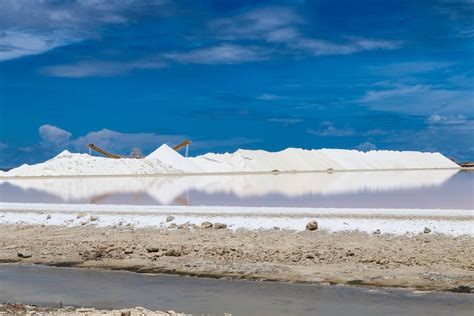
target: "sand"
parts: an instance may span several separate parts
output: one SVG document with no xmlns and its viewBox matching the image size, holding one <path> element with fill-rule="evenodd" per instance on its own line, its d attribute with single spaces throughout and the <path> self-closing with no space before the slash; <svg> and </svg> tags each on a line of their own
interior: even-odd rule
<svg viewBox="0 0 474 316">
<path fill-rule="evenodd" d="M 413 236 L 402 236 L 378 234 L 367 234 L 358 232 L 328 233 L 319 230 L 299 232 L 280 230 L 253 230 L 203 229 L 189 230 L 114 228 L 10 225 L 1 225 L 0 244 L 0 262 L 14 262 L 43 264 L 59 266 L 90 267 L 108 269 L 118 269 L 142 272 L 218 277 L 297 282 L 306 282 L 414 288 L 425 290 L 437 290 L 470 291 L 474 285 L 474 263 L 471 255 L 474 250 L 473 237 L 466 236 L 452 237 L 435 234 L 424 234 Z"/>
</svg>

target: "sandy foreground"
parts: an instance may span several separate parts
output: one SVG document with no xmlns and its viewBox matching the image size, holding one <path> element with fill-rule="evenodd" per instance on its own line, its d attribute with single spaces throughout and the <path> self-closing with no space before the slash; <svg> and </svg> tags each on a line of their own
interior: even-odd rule
<svg viewBox="0 0 474 316">
<path fill-rule="evenodd" d="M 0 262 L 38 264 L 124 270 L 146 273 L 166 273 L 183 275 L 279 281 L 414 288 L 424 290 L 470 292 L 474 286 L 474 244 L 471 236 L 449 236 L 431 233 L 415 235 L 368 234 L 360 232 L 346 232 L 330 233 L 323 231 L 255 230 L 233 230 L 208 228 L 184 229 L 151 228 L 75 227 L 28 225 L 0 225 Z"/>
<path fill-rule="evenodd" d="M 140 315 L 157 316 L 186 316 L 186 314 L 181 313 L 177 313 L 173 311 L 164 312 L 162 311 L 154 311 L 146 309 L 142 307 L 137 307 L 128 309 L 112 310 L 100 310 L 92 308 L 61 307 L 45 307 L 30 305 L 10 303 L 0 304 L 0 315 L 33 315 L 37 316 L 44 315 L 49 315 L 62 316 L 60 315 L 75 316 L 102 315 L 111 316 L 136 316 Z"/>
</svg>

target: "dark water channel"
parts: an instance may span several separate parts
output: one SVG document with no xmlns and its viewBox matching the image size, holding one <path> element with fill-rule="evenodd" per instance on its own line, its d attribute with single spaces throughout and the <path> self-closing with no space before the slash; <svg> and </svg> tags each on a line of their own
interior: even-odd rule
<svg viewBox="0 0 474 316">
<path fill-rule="evenodd" d="M 400 290 L 372 290 L 354 287 L 309 285 L 243 281 L 142 274 L 81 269 L 15 265 L 0 265 L 0 301 L 15 301 L 30 304 L 50 305 L 61 301 L 64 305 L 75 305 L 102 308 L 119 308 L 141 306 L 151 309 L 171 310 L 188 313 L 221 315 L 226 312 L 236 315 L 413 315 L 471 315 L 474 308 L 474 296 L 470 294 L 440 293 L 416 293 Z"/>
</svg>

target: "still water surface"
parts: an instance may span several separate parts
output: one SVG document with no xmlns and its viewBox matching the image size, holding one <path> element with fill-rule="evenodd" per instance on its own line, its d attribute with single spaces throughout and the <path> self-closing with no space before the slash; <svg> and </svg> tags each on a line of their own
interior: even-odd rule
<svg viewBox="0 0 474 316">
<path fill-rule="evenodd" d="M 30 304 L 50 305 L 60 302 L 66 305 L 84 306 L 102 308 L 122 308 L 136 306 L 142 306 L 150 309 L 173 310 L 187 313 L 221 315 L 225 312 L 235 315 L 349 315 L 353 316 L 388 315 L 471 315 L 474 307 L 474 298 L 472 294 L 438 293 L 414 293 L 398 290 L 372 290 L 350 287 L 289 284 L 285 283 L 260 282 L 154 275 L 81 269 L 12 265 L 0 265 L 0 298 L 4 301 L 19 301 Z"/>
<path fill-rule="evenodd" d="M 168 205 L 285 206 L 298 207 L 411 208 L 474 209 L 474 173 L 454 170 L 427 170 L 423 171 L 385 171 L 257 175 L 164 176 L 147 177 L 50 178 L 46 179 L 22 179 L 0 180 L 0 202 L 64 203 L 99 204 Z"/>
</svg>

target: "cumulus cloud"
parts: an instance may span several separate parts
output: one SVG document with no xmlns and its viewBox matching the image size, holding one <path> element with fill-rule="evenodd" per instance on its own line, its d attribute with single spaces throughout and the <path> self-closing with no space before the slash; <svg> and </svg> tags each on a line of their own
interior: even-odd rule
<svg viewBox="0 0 474 316">
<path fill-rule="evenodd" d="M 137 147 L 146 150 L 152 150 L 154 149 L 163 143 L 167 143 L 170 145 L 179 144 L 184 138 L 184 136 L 176 135 L 160 135 L 153 133 L 123 133 L 107 129 L 103 129 L 95 132 L 91 132 L 72 141 L 71 143 L 76 150 L 85 151 L 88 144 L 92 143 L 100 147 L 103 147 L 111 151 L 115 151 L 119 153 L 128 153 L 132 148 Z"/>
<path fill-rule="evenodd" d="M 253 46 L 243 46 L 226 44 L 216 46 L 196 49 L 184 52 L 176 52 L 164 54 L 163 57 L 185 64 L 231 64 L 248 62 L 261 61 L 269 58 L 269 52 L 265 49 Z"/>
<path fill-rule="evenodd" d="M 46 146 L 50 146 L 63 147 L 68 145 L 70 140 L 71 134 L 67 131 L 52 125 L 46 124 L 39 127 L 39 135 L 41 139 L 42 144 Z"/>
<path fill-rule="evenodd" d="M 179 143 L 187 137 L 184 135 L 163 135 L 152 133 L 124 133 L 115 131 L 108 129 L 103 129 L 98 131 L 90 132 L 83 136 L 77 138 L 73 138 L 71 133 L 54 125 L 44 124 L 39 129 L 39 135 L 41 140 L 39 146 L 35 146 L 29 147 L 21 151 L 30 152 L 37 150 L 44 150 L 52 152 L 56 152 L 68 148 L 82 152 L 88 151 L 88 144 L 92 143 L 107 150 L 114 151 L 120 154 L 128 154 L 133 147 L 138 147 L 146 151 L 151 151 L 163 143 L 167 143 L 172 146 Z"/>
</svg>

